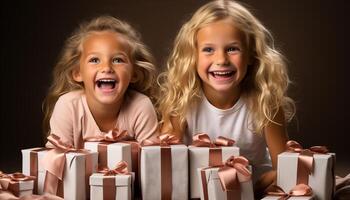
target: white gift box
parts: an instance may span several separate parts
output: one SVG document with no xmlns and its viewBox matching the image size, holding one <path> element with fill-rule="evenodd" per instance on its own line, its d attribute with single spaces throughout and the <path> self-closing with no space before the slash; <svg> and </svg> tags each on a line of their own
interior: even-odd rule
<svg viewBox="0 0 350 200">
<path fill-rule="evenodd" d="M 132 166 L 131 149 L 131 145 L 126 143 L 118 142 L 120 143 L 115 143 L 95 142 L 85 142 L 84 145 L 84 149 L 87 149 L 93 152 L 98 152 L 99 146 L 100 145 L 105 145 L 107 150 L 106 154 L 107 154 L 107 167 L 111 169 L 115 167 L 120 161 L 124 161 L 128 163 L 128 171 L 132 171 Z M 99 157 L 100 159 L 101 154 L 100 153 Z M 101 163 L 99 159 L 99 165 Z"/>
<path fill-rule="evenodd" d="M 312 196 L 297 196 L 293 197 L 294 196 L 290 197 L 289 196 L 288 200 L 312 200 L 315 198 Z M 280 196 L 275 196 L 270 195 L 266 196 L 262 199 L 260 200 L 278 200 L 282 197 Z"/>
<path fill-rule="evenodd" d="M 161 182 L 161 164 L 161 146 L 147 146 L 141 148 L 141 177 L 142 199 L 145 200 L 156 200 L 161 199 L 161 185 L 167 184 Z M 171 151 L 171 158 L 172 190 L 171 199 L 176 200 L 188 200 L 188 157 L 187 146 L 183 145 L 170 145 Z"/>
<path fill-rule="evenodd" d="M 219 169 L 220 168 L 217 167 L 213 168 L 208 168 L 208 169 L 202 168 L 198 168 L 197 171 L 199 185 L 200 199 L 204 200 L 204 193 L 203 189 L 201 171 L 204 169 L 207 186 L 208 196 L 208 200 L 227 200 L 227 192 L 224 191 L 221 185 L 220 180 L 218 174 Z M 252 180 L 251 180 L 244 182 L 240 183 L 240 187 L 241 197 L 242 200 L 254 200 L 254 194 Z M 251 166 L 246 167 L 251 171 Z"/>
<path fill-rule="evenodd" d="M 7 189 L 8 190 L 13 194 L 18 197 L 22 197 L 22 196 L 34 194 L 33 193 L 34 180 L 18 181 L 13 181 L 8 180 L 8 182 L 10 182 Z"/>
<path fill-rule="evenodd" d="M 133 173 L 126 175 L 121 174 L 117 175 L 110 175 L 106 176 L 101 173 L 95 173 L 90 176 L 90 199 L 93 200 L 107 200 L 111 198 L 104 197 L 104 190 L 108 189 L 107 190 L 111 187 L 115 187 L 115 197 L 114 197 L 110 199 L 121 200 L 131 200 L 132 198 L 132 194 L 134 177 L 134 173 Z M 107 186 L 103 184 L 105 179 L 114 179 L 114 185 Z"/>
<path fill-rule="evenodd" d="M 308 185 L 312 188 L 315 198 L 321 200 L 327 200 L 332 199 L 332 196 L 334 188 L 334 171 L 335 153 L 329 153 L 327 154 L 314 154 L 314 167 L 313 172 L 308 178 Z M 277 183 L 284 191 L 288 191 L 292 189 L 297 183 L 297 171 L 298 159 L 299 153 L 284 152 L 278 155 L 277 178 Z"/>
<path fill-rule="evenodd" d="M 199 168 L 208 167 L 209 165 L 209 147 L 197 147 L 190 145 L 192 146 L 188 146 L 189 155 L 190 169 L 190 194 L 191 198 L 199 198 L 200 196 L 200 185 L 199 178 L 197 173 L 197 169 Z M 230 156 L 239 156 L 239 148 L 234 146 L 227 147 L 223 146 L 225 147 L 220 147 L 222 156 L 222 160 L 223 162 L 227 160 Z"/>
<path fill-rule="evenodd" d="M 66 154 L 66 160 L 63 179 L 63 189 L 64 193 L 63 195 L 65 200 L 83 200 L 87 199 L 89 192 L 89 188 L 85 187 L 89 185 L 86 181 L 86 176 L 88 177 L 97 170 L 97 164 L 98 152 L 90 152 L 88 156 L 91 156 L 91 163 L 86 163 L 91 166 L 92 171 L 91 174 L 85 174 L 85 162 L 86 154 L 81 153 L 70 152 Z M 42 162 L 43 158 L 48 151 L 39 151 L 38 154 L 38 194 L 43 194 L 44 190 L 44 185 L 46 174 L 44 167 L 41 162 Z M 23 160 L 22 167 L 23 174 L 30 175 L 30 153 L 31 149 L 26 149 L 22 151 Z"/>
</svg>

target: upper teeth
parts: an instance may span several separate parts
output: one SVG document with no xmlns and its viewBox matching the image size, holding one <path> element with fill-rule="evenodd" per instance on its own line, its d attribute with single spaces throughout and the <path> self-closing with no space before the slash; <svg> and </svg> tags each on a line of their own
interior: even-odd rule
<svg viewBox="0 0 350 200">
<path fill-rule="evenodd" d="M 97 81 L 104 82 L 115 82 L 115 80 L 109 79 L 102 79 Z"/>
<path fill-rule="evenodd" d="M 227 71 L 223 72 L 212 72 L 216 75 L 226 75 L 232 73 L 230 71 Z"/>
</svg>

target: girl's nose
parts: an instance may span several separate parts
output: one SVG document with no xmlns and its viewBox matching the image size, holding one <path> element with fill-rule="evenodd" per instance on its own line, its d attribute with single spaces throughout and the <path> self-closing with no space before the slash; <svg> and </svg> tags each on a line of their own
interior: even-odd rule
<svg viewBox="0 0 350 200">
<path fill-rule="evenodd" d="M 104 73 L 113 73 L 114 71 L 112 67 L 112 64 L 110 63 L 104 63 L 102 67 L 102 68 L 101 72 Z"/>
<path fill-rule="evenodd" d="M 217 52 L 215 59 L 215 65 L 220 66 L 227 66 L 229 63 L 227 56 L 225 53 L 226 52 L 219 51 L 221 52 Z"/>
</svg>

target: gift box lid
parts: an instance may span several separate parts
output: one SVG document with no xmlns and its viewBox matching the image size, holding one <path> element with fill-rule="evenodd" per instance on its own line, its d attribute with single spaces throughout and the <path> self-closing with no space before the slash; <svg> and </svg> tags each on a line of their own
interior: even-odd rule
<svg viewBox="0 0 350 200">
<path fill-rule="evenodd" d="M 103 142 L 85 142 L 84 144 L 84 148 L 87 149 L 91 150 L 95 152 L 96 151 L 97 153 L 98 149 L 98 144 L 101 143 L 105 143 Z M 106 143 L 110 149 L 110 147 L 112 147 L 117 146 L 115 147 L 127 148 L 131 148 L 130 145 L 131 144 L 121 142 L 118 142 L 114 143 Z"/>
<path fill-rule="evenodd" d="M 34 186 L 34 180 L 28 180 L 26 181 L 11 181 L 12 183 L 10 184 L 18 184 L 18 187 L 19 191 L 30 190 L 32 190 Z M 10 182 L 10 180 L 6 180 L 6 182 Z"/>
<path fill-rule="evenodd" d="M 102 186 L 103 184 L 103 179 L 108 178 L 115 178 L 115 185 L 118 186 L 126 186 L 131 185 L 132 179 L 133 181 L 134 174 L 133 172 L 128 175 L 123 175 L 121 174 L 117 175 L 105 176 L 101 173 L 93 173 L 90 177 L 90 181 L 89 181 L 91 186 L 95 185 L 96 186 Z"/>
</svg>

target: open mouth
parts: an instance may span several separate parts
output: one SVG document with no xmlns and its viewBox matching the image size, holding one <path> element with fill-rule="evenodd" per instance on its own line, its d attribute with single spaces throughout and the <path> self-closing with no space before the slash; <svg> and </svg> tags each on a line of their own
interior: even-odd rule
<svg viewBox="0 0 350 200">
<path fill-rule="evenodd" d="M 211 71 L 213 72 L 208 72 L 215 78 L 227 78 L 232 77 L 235 73 L 235 71 Z"/>
<path fill-rule="evenodd" d="M 114 89 L 116 85 L 116 80 L 112 79 L 99 79 L 101 80 L 97 80 L 96 83 L 98 88 L 103 89 Z"/>
</svg>

